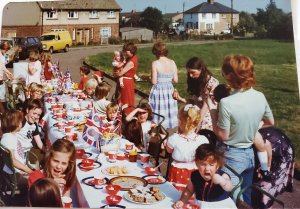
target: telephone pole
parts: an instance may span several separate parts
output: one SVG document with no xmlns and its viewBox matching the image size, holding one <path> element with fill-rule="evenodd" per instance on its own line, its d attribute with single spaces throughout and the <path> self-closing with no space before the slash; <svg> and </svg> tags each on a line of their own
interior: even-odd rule
<svg viewBox="0 0 300 209">
<path fill-rule="evenodd" d="M 233 0 L 231 0 L 231 33 L 233 36 Z"/>
</svg>

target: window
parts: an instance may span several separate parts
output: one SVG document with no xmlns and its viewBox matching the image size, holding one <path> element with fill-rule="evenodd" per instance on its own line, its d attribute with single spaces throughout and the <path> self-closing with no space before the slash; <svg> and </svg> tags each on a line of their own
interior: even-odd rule
<svg viewBox="0 0 300 209">
<path fill-rule="evenodd" d="M 233 14 L 233 19 L 234 19 L 238 18 L 238 14 Z"/>
<path fill-rule="evenodd" d="M 76 11 L 69 11 L 68 14 L 68 18 L 71 18 L 69 19 L 74 18 L 78 18 L 78 12 Z"/>
<path fill-rule="evenodd" d="M 92 18 L 90 19 L 94 18 L 98 18 L 98 11 L 94 10 L 92 11 L 90 11 L 89 16 L 89 18 Z"/>
<path fill-rule="evenodd" d="M 221 16 L 221 18 L 225 19 L 226 18 L 226 14 L 222 13 Z"/>
<path fill-rule="evenodd" d="M 111 27 L 104 27 L 100 29 L 100 36 L 103 37 L 111 37 Z"/>
<path fill-rule="evenodd" d="M 195 23 L 194 24 L 194 29 L 198 29 L 198 22 L 197 22 Z"/>
<path fill-rule="evenodd" d="M 206 25 L 206 29 L 213 29 L 213 24 L 209 23 L 207 24 Z"/>
<path fill-rule="evenodd" d="M 206 14 L 204 13 L 202 13 L 202 18 L 205 19 L 206 18 Z"/>
<path fill-rule="evenodd" d="M 108 11 L 107 16 L 108 14 L 108 18 L 116 18 L 115 13 L 114 11 Z"/>
<path fill-rule="evenodd" d="M 216 13 L 212 13 L 212 18 L 215 19 L 216 17 Z"/>
<path fill-rule="evenodd" d="M 47 19 L 57 19 L 58 17 L 57 12 L 55 11 L 48 11 L 47 14 Z"/>
</svg>

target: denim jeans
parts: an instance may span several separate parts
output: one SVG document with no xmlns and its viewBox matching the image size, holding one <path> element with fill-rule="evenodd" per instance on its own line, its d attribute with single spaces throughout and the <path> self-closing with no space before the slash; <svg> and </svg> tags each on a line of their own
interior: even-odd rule
<svg viewBox="0 0 300 209">
<path fill-rule="evenodd" d="M 236 202 L 238 192 L 239 194 L 240 190 L 247 186 L 252 184 L 253 175 L 255 163 L 254 160 L 254 154 L 253 149 L 252 147 L 248 148 L 236 148 L 231 146 L 223 145 L 225 149 L 225 163 L 231 167 L 238 173 L 242 176 L 243 180 L 242 186 L 235 190 L 233 197 Z M 243 194 L 242 198 L 245 202 L 251 206 L 251 189 L 247 189 Z M 233 186 L 237 185 L 239 181 L 239 178 L 234 174 L 226 168 L 221 169 L 223 170 L 230 175 Z"/>
</svg>

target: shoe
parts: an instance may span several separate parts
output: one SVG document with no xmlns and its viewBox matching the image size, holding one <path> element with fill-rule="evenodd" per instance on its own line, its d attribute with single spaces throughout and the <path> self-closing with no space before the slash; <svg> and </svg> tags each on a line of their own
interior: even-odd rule
<svg viewBox="0 0 300 209">
<path fill-rule="evenodd" d="M 266 170 L 260 170 L 260 174 L 262 175 L 262 179 L 265 181 L 270 182 L 272 179 L 270 175 L 270 172 Z"/>
</svg>

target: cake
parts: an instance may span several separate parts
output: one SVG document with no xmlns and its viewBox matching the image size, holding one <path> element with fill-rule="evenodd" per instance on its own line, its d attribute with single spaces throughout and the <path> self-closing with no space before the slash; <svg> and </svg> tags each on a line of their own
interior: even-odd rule
<svg viewBox="0 0 300 209">
<path fill-rule="evenodd" d="M 128 193 L 130 198 L 134 201 L 136 202 L 147 203 L 152 203 L 163 200 L 164 196 L 163 195 L 160 191 L 160 188 L 157 186 L 150 187 L 150 188 L 138 186 L 139 187 L 133 188 L 135 189 L 130 189 Z"/>
</svg>

